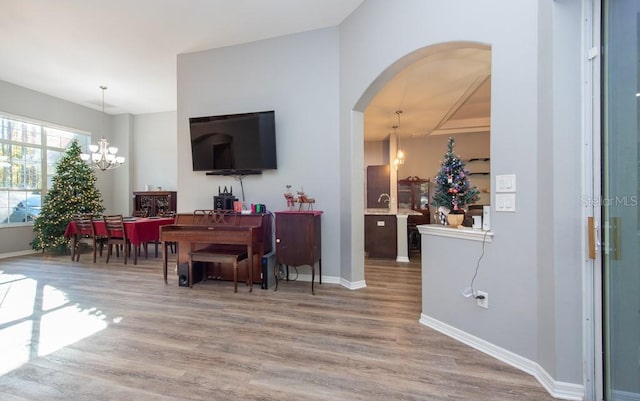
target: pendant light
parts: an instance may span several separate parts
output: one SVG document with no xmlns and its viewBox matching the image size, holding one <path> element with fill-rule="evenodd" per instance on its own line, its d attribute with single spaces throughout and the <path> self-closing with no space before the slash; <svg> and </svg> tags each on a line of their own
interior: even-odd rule
<svg viewBox="0 0 640 401">
<path fill-rule="evenodd" d="M 394 165 L 397 167 L 405 163 L 405 154 L 401 146 L 400 138 L 396 133 L 396 129 L 400 127 L 400 116 L 403 112 L 402 110 L 398 110 L 394 113 L 396 113 L 398 121 L 398 124 L 393 126 L 395 137 L 396 135 L 397 147 L 396 157 L 394 161 Z"/>
<path fill-rule="evenodd" d="M 90 161 L 90 165 L 95 168 L 103 171 L 113 169 L 121 166 L 125 162 L 125 157 L 117 156 L 118 148 L 113 146 L 109 146 L 109 142 L 103 137 L 98 141 L 98 145 L 92 143 L 89 147 L 91 154 L 81 154 L 80 156 L 83 161 Z M 103 134 L 105 130 L 104 118 L 105 120 L 104 103 L 104 94 L 107 87 L 105 86 L 100 86 L 102 93 L 102 122 Z"/>
</svg>

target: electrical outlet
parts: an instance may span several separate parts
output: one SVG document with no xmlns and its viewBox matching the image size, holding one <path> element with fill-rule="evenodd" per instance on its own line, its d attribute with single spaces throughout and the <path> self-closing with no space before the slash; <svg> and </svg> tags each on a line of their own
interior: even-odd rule
<svg viewBox="0 0 640 401">
<path fill-rule="evenodd" d="M 476 297 L 477 305 L 480 307 L 487 309 L 489 304 L 488 293 L 481 291 L 477 291 Z"/>
</svg>

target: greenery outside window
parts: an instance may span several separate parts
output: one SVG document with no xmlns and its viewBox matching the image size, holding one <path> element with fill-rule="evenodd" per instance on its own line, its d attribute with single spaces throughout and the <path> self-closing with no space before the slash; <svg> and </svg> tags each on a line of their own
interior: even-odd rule
<svg viewBox="0 0 640 401">
<path fill-rule="evenodd" d="M 58 161 L 72 141 L 77 140 L 82 149 L 87 149 L 91 139 L 90 134 L 76 130 L 37 121 L 0 112 L 0 227 L 31 222 L 38 216 L 41 209 L 42 198 L 51 184 L 56 171 L 55 167 Z"/>
</svg>

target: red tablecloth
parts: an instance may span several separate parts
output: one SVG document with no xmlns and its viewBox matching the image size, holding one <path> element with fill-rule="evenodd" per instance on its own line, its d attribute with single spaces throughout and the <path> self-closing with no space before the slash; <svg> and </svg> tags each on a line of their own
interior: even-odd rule
<svg viewBox="0 0 640 401">
<path fill-rule="evenodd" d="M 152 242 L 159 241 L 159 227 L 165 225 L 173 224 L 175 219 L 173 218 L 137 218 L 134 220 L 129 221 L 125 220 L 124 224 L 128 239 L 130 240 L 132 244 L 138 247 L 145 242 Z M 105 224 L 103 220 L 94 220 L 94 224 L 96 235 L 101 235 L 105 236 L 107 235 Z M 65 237 L 69 238 L 75 235 L 77 233 L 75 222 L 71 221 L 68 225 L 65 231 Z"/>
</svg>

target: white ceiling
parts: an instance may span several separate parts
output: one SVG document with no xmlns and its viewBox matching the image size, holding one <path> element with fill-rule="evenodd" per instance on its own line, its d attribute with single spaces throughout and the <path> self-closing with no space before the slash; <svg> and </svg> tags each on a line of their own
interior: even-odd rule
<svg viewBox="0 0 640 401">
<path fill-rule="evenodd" d="M 3 18 L 0 27 L 0 79 L 27 88 L 99 110 L 103 107 L 101 85 L 109 87 L 105 93 L 105 112 L 112 114 L 130 113 L 139 114 L 176 110 L 176 61 L 179 54 L 233 45 L 338 25 L 364 0 L 27 0 L 0 0 Z M 397 132 L 402 137 L 431 134 L 487 131 L 489 122 L 490 78 L 490 50 L 473 48 L 444 50 L 421 59 L 401 72 L 378 93 L 365 112 L 365 140 L 381 140 L 388 136 L 398 122 L 396 110 L 403 110 Z"/>
<path fill-rule="evenodd" d="M 465 48 L 447 48 L 420 59 L 404 69 L 383 87 L 371 102 L 365 111 L 365 137 L 367 141 L 377 141 L 385 138 L 394 131 L 393 126 L 397 126 L 396 134 L 402 138 L 412 138 L 430 135 L 448 135 L 458 133 L 488 132 L 490 128 L 491 50 L 487 48 L 469 47 Z"/>
<path fill-rule="evenodd" d="M 324 28 L 340 24 L 364 0 L 0 0 L 1 19 L 0 28 L 0 79 L 53 96 L 100 110 L 102 106 L 101 84 L 108 87 L 105 93 L 105 112 L 112 114 L 128 113 L 138 114 L 176 110 L 176 55 L 185 53 L 239 44 L 300 32 Z"/>
</svg>

